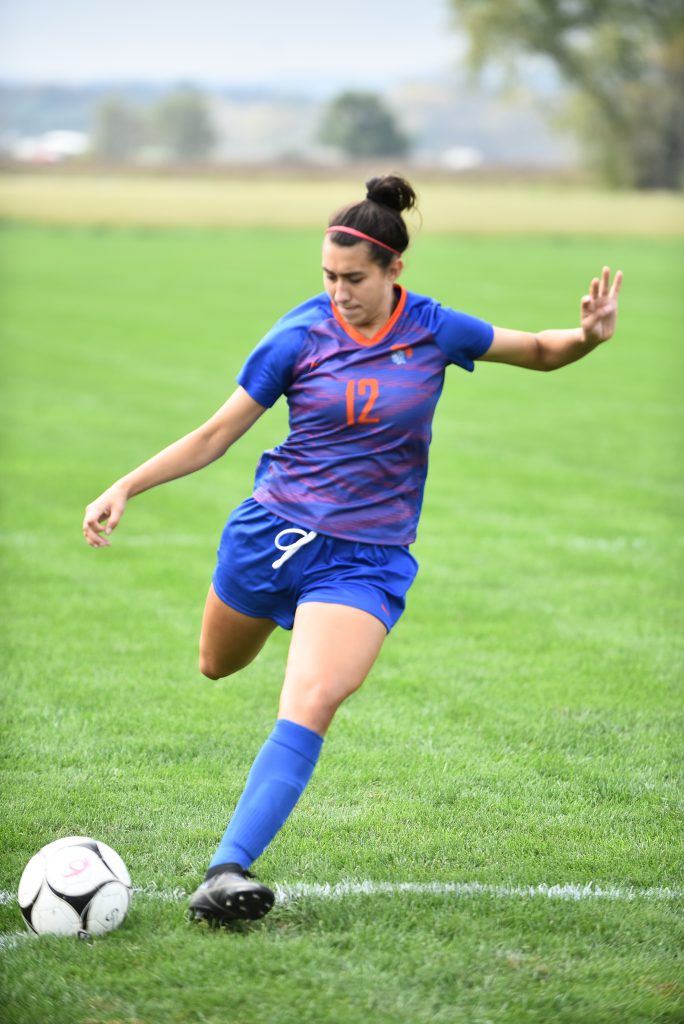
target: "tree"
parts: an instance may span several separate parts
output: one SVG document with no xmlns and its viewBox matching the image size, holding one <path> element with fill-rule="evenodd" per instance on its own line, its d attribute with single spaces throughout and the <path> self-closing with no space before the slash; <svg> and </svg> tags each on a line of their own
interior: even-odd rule
<svg viewBox="0 0 684 1024">
<path fill-rule="evenodd" d="M 591 160 L 611 182 L 645 188 L 681 188 L 684 171 L 684 116 L 681 98 L 684 88 L 684 6 L 680 0 L 450 0 L 458 18 L 470 37 L 469 63 L 475 71 L 497 59 L 513 69 L 521 55 L 543 55 L 552 61 L 573 92 L 576 125 Z"/>
<path fill-rule="evenodd" d="M 354 158 L 377 156 L 401 156 L 406 154 L 409 148 L 409 140 L 399 129 L 393 115 L 383 104 L 379 97 L 373 93 L 348 91 L 335 98 L 326 109 L 319 131 L 319 142 L 339 148 L 348 156 Z"/>
<path fill-rule="evenodd" d="M 202 160 L 208 158 L 216 143 L 216 135 L 206 101 L 202 94 L 191 88 L 183 88 L 172 93 L 161 102 L 154 114 L 155 132 L 158 142 L 170 158 L 180 160 Z"/>
<path fill-rule="evenodd" d="M 135 156 L 144 139 L 145 127 L 140 113 L 133 107 L 116 96 L 111 96 L 104 99 L 95 111 L 93 136 L 93 149 L 96 155 L 104 160 L 117 163 L 129 160 Z"/>
</svg>

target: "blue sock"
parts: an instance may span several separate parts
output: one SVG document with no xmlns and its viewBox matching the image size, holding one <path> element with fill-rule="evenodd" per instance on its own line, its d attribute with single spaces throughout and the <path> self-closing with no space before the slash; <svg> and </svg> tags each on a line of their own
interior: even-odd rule
<svg viewBox="0 0 684 1024">
<path fill-rule="evenodd" d="M 210 863 L 210 869 L 224 863 L 237 863 L 246 869 L 256 860 L 280 829 L 293 809 L 312 775 L 323 743 L 323 737 L 309 729 L 286 719 L 279 719 L 252 765 L 244 790 L 217 850 Z"/>
</svg>

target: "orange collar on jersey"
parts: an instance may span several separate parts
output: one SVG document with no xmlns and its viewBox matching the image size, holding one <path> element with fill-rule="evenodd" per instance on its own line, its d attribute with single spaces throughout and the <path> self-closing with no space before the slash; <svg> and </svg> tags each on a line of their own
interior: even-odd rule
<svg viewBox="0 0 684 1024">
<path fill-rule="evenodd" d="M 326 234 L 337 232 L 348 234 L 377 245 L 389 251 L 398 256 L 401 256 L 401 252 L 386 244 L 356 229 L 342 225 L 334 225 L 326 229 Z"/>
<path fill-rule="evenodd" d="M 345 320 L 341 312 L 331 299 L 331 305 L 334 317 L 350 338 L 363 347 L 371 347 L 383 340 L 391 331 L 404 311 L 407 299 L 407 291 L 400 285 L 394 285 L 400 294 L 396 307 L 388 320 L 373 337 L 369 338 L 362 334 Z"/>
</svg>

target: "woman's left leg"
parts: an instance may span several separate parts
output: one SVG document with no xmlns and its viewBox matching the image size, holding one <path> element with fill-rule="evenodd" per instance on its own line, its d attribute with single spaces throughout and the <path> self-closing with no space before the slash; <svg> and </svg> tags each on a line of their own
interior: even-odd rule
<svg viewBox="0 0 684 1024">
<path fill-rule="evenodd" d="M 385 625 L 373 615 L 354 607 L 312 601 L 298 605 L 279 708 L 279 718 L 290 720 L 323 736 L 327 730 L 337 709 L 343 701 L 362 685 L 377 657 L 387 633 Z"/>
</svg>

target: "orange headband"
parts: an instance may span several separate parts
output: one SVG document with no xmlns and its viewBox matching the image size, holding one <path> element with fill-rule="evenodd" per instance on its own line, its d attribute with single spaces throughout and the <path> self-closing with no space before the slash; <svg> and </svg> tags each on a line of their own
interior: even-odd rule
<svg viewBox="0 0 684 1024">
<path fill-rule="evenodd" d="M 401 252 L 386 244 L 354 228 L 341 225 L 334 225 L 326 229 L 326 234 L 337 232 L 345 233 L 359 238 L 386 249 L 398 256 L 401 256 Z"/>
</svg>

